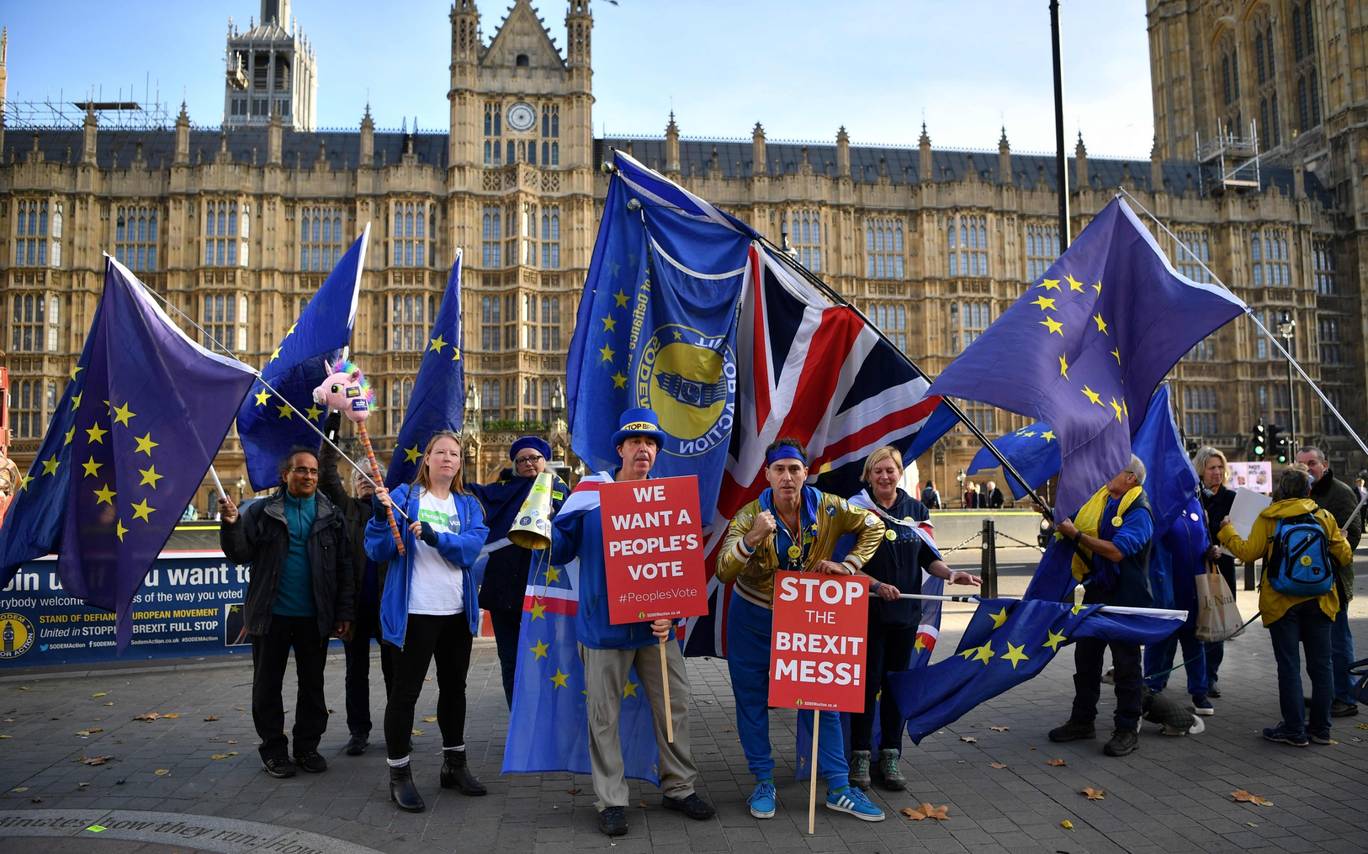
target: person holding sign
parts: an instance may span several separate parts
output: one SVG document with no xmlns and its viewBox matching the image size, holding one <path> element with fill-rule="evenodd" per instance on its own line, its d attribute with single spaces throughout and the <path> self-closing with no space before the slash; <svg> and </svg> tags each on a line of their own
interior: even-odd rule
<svg viewBox="0 0 1368 854">
<path fill-rule="evenodd" d="M 410 757 L 414 710 L 432 660 L 436 660 L 438 694 L 437 715 L 443 743 L 443 764 L 439 779 L 442 788 L 455 788 L 467 796 L 484 796 L 487 790 L 469 770 L 464 739 L 466 679 L 474 637 L 479 633 L 478 581 L 471 569 L 488 534 L 479 502 L 465 491 L 460 479 L 462 448 L 458 434 L 443 429 L 430 437 L 419 463 L 415 483 L 399 485 L 392 496 L 381 486 L 375 490 L 377 507 L 366 527 L 366 553 L 373 561 L 389 563 L 380 605 L 383 640 L 397 648 L 393 655 L 393 683 L 386 706 L 384 724 L 391 798 L 402 811 L 419 812 L 426 807 L 412 780 Z M 401 508 L 409 524 L 404 533 L 404 554 L 400 556 L 382 505 Z"/>
<path fill-rule="evenodd" d="M 748 801 L 752 816 L 763 819 L 774 817 L 776 802 L 768 718 L 768 695 L 775 573 L 781 570 L 796 570 L 838 576 L 856 575 L 874 554 L 884 536 L 884 526 L 874 515 L 849 505 L 845 500 L 804 485 L 808 474 L 806 451 L 795 439 L 780 439 L 767 449 L 765 475 L 770 486 L 731 520 L 717 560 L 717 578 L 735 583 L 728 611 L 728 663 L 735 699 L 738 735 L 750 769 L 758 781 Z M 839 716 L 831 713 L 821 716 L 817 733 L 819 748 L 818 771 L 828 784 L 826 807 L 868 821 L 882 821 L 886 814 L 850 783 Z M 830 559 L 839 537 L 847 533 L 857 534 L 857 541 L 841 564 Z M 897 590 L 886 584 L 878 594 L 888 601 L 898 598 Z"/>
<path fill-rule="evenodd" d="M 886 526 L 884 538 L 863 571 L 876 580 L 869 602 L 866 697 L 864 711 L 851 716 L 851 782 L 866 789 L 871 784 L 872 734 L 876 700 L 882 692 L 879 714 L 881 727 L 878 771 L 886 789 L 901 790 L 907 781 L 899 768 L 903 723 L 886 674 L 907 669 L 914 649 L 922 609 L 919 600 L 888 599 L 887 590 L 894 598 L 903 593 L 921 593 L 922 570 L 951 584 L 979 586 L 982 579 L 968 572 L 950 570 L 933 544 L 920 531 L 916 523 L 930 519 L 926 506 L 898 487 L 903 474 L 902 453 L 894 446 L 883 446 L 872 453 L 865 462 L 862 479 L 867 486 L 849 502 L 878 516 Z"/>
<path fill-rule="evenodd" d="M 693 820 L 707 820 L 716 811 L 693 790 L 698 773 L 690 751 L 686 715 L 690 690 L 679 643 L 659 643 L 673 635 L 674 621 L 667 619 L 613 625 L 610 620 L 603 540 L 603 515 L 596 499 L 582 512 L 568 501 L 565 510 L 554 519 L 550 563 L 560 566 L 578 558 L 580 584 L 576 628 L 585 681 L 592 778 L 601 831 L 608 836 L 623 836 L 628 830 L 625 812 L 629 796 L 619 731 L 621 704 L 630 669 L 634 666 L 654 713 L 654 730 L 659 753 L 659 771 L 663 807 L 681 812 Z M 665 437 L 654 411 L 644 408 L 626 409 L 612 438 L 622 463 L 610 479 L 619 482 L 646 481 Z M 667 655 L 667 677 L 662 677 L 657 646 Z M 582 482 L 575 495 L 597 488 L 597 484 Z M 674 738 L 668 738 L 666 716 L 671 720 Z"/>
</svg>

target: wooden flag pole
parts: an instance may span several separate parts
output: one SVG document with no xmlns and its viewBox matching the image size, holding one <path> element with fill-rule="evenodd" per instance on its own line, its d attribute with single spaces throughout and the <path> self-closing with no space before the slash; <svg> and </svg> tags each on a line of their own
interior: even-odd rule
<svg viewBox="0 0 1368 854">
<path fill-rule="evenodd" d="M 818 763 L 818 746 L 821 711 L 813 710 L 812 737 L 812 748 L 810 762 L 810 794 L 808 816 L 808 833 L 812 836 L 815 832 L 815 813 L 817 793 Z"/>
<path fill-rule="evenodd" d="M 666 644 L 670 638 L 661 638 L 659 646 L 661 672 L 663 691 L 663 700 L 667 739 L 668 743 L 674 743 L 674 738 L 668 668 Z"/>
</svg>

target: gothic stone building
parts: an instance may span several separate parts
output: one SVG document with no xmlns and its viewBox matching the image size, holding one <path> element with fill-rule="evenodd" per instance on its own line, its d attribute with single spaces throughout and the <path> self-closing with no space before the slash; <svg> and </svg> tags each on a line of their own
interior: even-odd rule
<svg viewBox="0 0 1368 854">
<path fill-rule="evenodd" d="M 10 370 L 13 455 L 29 464 L 80 349 L 101 288 L 102 250 L 116 255 L 169 301 L 249 363 L 262 364 L 350 240 L 369 222 L 373 229 L 352 349 L 377 388 L 382 408 L 370 425 L 381 448 L 395 436 L 454 253 L 461 248 L 471 466 L 492 478 L 517 431 L 547 431 L 564 447 L 560 382 L 607 180 L 597 167 L 619 147 L 793 247 L 799 259 L 858 305 L 929 374 L 940 370 L 1035 280 L 1058 253 L 1054 159 L 1012 153 L 1005 130 L 995 151 L 937 150 L 925 130 L 914 146 L 852 146 L 842 128 L 830 144 L 769 141 L 758 123 L 749 141 L 684 139 L 672 115 L 662 137 L 595 139 L 592 134 L 592 19 L 587 0 L 569 0 L 564 51 L 553 42 L 528 0 L 517 0 L 487 40 L 474 0 L 456 0 L 451 10 L 450 126 L 439 133 L 376 131 L 367 108 L 356 131 L 313 131 L 314 57 L 283 0 L 263 0 L 261 20 L 244 33 L 231 28 L 221 128 L 198 128 L 183 109 L 172 128 L 103 130 L 93 109 L 81 127 L 0 127 L 0 250 L 4 362 Z M 1363 279 L 1368 201 L 1362 186 L 1368 70 L 1362 66 L 1368 11 L 1346 0 L 1256 2 L 1148 0 L 1158 135 L 1149 161 L 1089 158 L 1080 138 L 1069 166 L 1073 234 L 1123 186 L 1171 227 L 1273 329 L 1287 311 L 1297 357 L 1354 424 L 1364 423 Z M 1285 364 L 1242 318 L 1198 346 L 1174 372 L 1180 423 L 1188 435 L 1245 459 L 1253 422 L 1292 426 Z M 1304 385 L 1296 391 L 1297 437 L 1326 443 L 1340 472 L 1366 464 Z M 953 433 L 919 463 L 946 493 L 977 447 L 966 433 Z M 1021 426 L 1018 416 L 970 405 L 967 410 L 990 434 Z M 229 484 L 243 471 L 240 448 L 230 435 L 217 464 Z M 1159 234 L 1179 270 L 1197 280 L 1209 275 Z M 1256 176 L 1245 162 L 1256 141 L 1238 129 L 1253 118 L 1262 137 Z"/>
</svg>

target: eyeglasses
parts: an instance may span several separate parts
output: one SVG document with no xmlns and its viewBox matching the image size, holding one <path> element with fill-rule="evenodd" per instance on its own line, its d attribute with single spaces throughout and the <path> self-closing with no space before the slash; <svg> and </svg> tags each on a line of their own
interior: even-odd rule
<svg viewBox="0 0 1368 854">
<path fill-rule="evenodd" d="M 304 467 L 295 467 L 290 470 L 291 473 L 298 476 L 306 476 L 317 477 L 319 473 L 319 469 L 315 468 Z"/>
<path fill-rule="evenodd" d="M 544 459 L 543 455 L 537 454 L 527 455 L 520 456 L 515 459 L 515 464 L 522 464 L 526 463 L 531 464 L 538 462 Z"/>
</svg>

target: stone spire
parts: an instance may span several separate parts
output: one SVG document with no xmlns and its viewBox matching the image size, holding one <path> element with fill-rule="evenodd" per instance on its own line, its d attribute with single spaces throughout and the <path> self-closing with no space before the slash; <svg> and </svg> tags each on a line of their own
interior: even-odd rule
<svg viewBox="0 0 1368 854">
<path fill-rule="evenodd" d="M 178 164 L 184 164 L 189 162 L 189 136 L 190 124 L 186 104 L 183 100 L 175 126 L 175 149 L 174 162 Z"/>
<path fill-rule="evenodd" d="M 752 137 L 753 146 L 752 155 L 752 176 L 758 176 L 765 175 L 767 171 L 766 148 L 766 136 L 762 125 L 758 120 L 754 127 Z"/>
<path fill-rule="evenodd" d="M 96 164 L 97 142 L 97 131 L 98 121 L 94 112 L 93 103 L 88 103 L 86 115 L 83 125 L 83 143 L 81 163 L 85 165 L 92 165 Z"/>
<path fill-rule="evenodd" d="M 358 166 L 362 168 L 369 168 L 373 167 L 374 151 L 374 125 L 369 102 L 367 102 L 360 126 L 359 161 Z"/>
<path fill-rule="evenodd" d="M 998 147 L 999 159 L 998 166 L 999 182 L 1003 184 L 1013 184 L 1010 147 L 1004 125 L 1003 125 Z"/>
<path fill-rule="evenodd" d="M 1075 150 L 1075 158 L 1076 174 L 1075 179 L 1077 189 L 1083 189 L 1090 187 L 1087 160 L 1087 153 L 1080 130 L 1078 134 L 1078 139 Z"/>
<path fill-rule="evenodd" d="M 837 155 L 837 169 L 838 177 L 845 178 L 851 178 L 851 166 L 849 146 L 849 137 L 844 126 L 840 126 L 836 137 Z"/>
<path fill-rule="evenodd" d="M 668 123 L 665 130 L 665 169 L 666 173 L 678 174 L 680 170 L 680 152 L 679 129 L 676 123 L 675 115 L 671 109 Z"/>
</svg>

